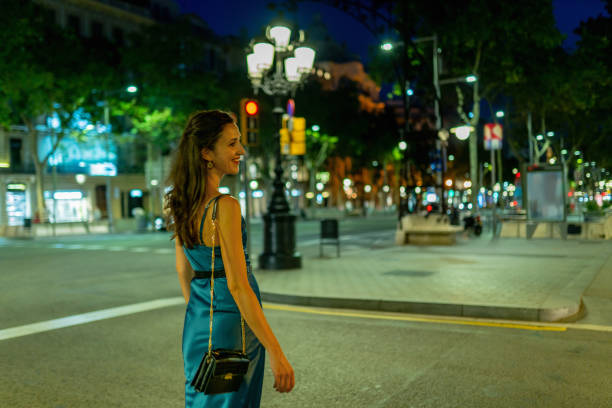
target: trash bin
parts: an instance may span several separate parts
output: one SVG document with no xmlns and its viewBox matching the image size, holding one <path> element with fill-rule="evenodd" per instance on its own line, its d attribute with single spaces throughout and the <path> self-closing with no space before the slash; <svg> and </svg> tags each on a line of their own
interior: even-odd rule
<svg viewBox="0 0 612 408">
<path fill-rule="evenodd" d="M 32 226 L 32 219 L 30 218 L 24 218 L 23 223 L 24 228 L 26 229 L 30 229 Z"/>
<path fill-rule="evenodd" d="M 136 224 L 137 232 L 143 232 L 147 230 L 147 219 L 145 211 L 141 207 L 137 207 L 132 210 L 132 214 L 135 218 L 136 220 Z"/>
<path fill-rule="evenodd" d="M 337 245 L 337 256 L 340 257 L 340 245 L 339 234 L 338 219 L 321 219 L 320 245 L 320 256 L 323 257 L 323 245 L 326 244 Z"/>
</svg>

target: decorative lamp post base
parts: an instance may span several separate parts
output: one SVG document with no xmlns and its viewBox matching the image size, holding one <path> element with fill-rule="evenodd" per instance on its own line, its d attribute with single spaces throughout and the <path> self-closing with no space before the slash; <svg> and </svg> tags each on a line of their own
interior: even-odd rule
<svg viewBox="0 0 612 408">
<path fill-rule="evenodd" d="M 264 249 L 263 253 L 259 255 L 259 268 L 275 270 L 284 269 L 299 269 L 302 265 L 302 258 L 300 253 L 295 250 L 295 226 L 296 216 L 286 213 L 269 213 L 264 215 Z"/>
</svg>

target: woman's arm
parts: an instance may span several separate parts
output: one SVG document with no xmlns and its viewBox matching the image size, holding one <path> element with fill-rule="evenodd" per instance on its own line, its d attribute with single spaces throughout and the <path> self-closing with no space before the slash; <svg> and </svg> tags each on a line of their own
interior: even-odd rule
<svg viewBox="0 0 612 408">
<path fill-rule="evenodd" d="M 175 240 L 176 264 L 176 268 L 181 289 L 186 303 L 188 303 L 190 294 L 190 283 L 194 275 L 193 270 L 184 252 L 182 245 L 178 236 L 177 236 Z"/>
<path fill-rule="evenodd" d="M 275 388 L 281 392 L 288 392 L 294 387 L 294 376 L 293 371 L 267 321 L 257 298 L 248 281 L 246 262 L 242 245 L 241 216 L 239 203 L 232 196 L 226 196 L 219 199 L 217 223 L 217 229 L 228 286 L 231 293 L 244 319 L 253 332 L 270 354 L 271 365 L 275 375 Z"/>
</svg>

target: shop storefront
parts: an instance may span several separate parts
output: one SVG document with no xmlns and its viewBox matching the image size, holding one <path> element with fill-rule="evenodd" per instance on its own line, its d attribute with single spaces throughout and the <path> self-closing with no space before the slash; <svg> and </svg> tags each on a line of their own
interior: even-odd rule
<svg viewBox="0 0 612 408">
<path fill-rule="evenodd" d="M 80 222 L 89 220 L 90 212 L 90 206 L 89 201 L 83 192 L 78 190 L 59 190 L 54 192 L 50 191 L 45 191 L 45 205 L 49 212 L 49 221 L 57 223 L 76 222 Z"/>
<path fill-rule="evenodd" d="M 7 226 L 12 227 L 23 226 L 26 218 L 29 218 L 27 201 L 27 186 L 23 183 L 8 183 L 4 192 L 5 198 L 5 204 L 7 220 Z"/>
</svg>

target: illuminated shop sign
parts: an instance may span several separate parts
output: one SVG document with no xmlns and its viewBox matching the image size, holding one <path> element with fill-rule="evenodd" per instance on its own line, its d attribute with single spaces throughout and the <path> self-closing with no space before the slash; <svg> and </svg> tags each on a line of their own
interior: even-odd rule
<svg viewBox="0 0 612 408">
<path fill-rule="evenodd" d="M 75 137 L 67 134 L 62 140 L 56 151 L 49 157 L 49 165 L 46 171 L 51 172 L 53 167 L 56 166 L 59 173 L 73 173 L 108 176 L 112 176 L 116 175 L 117 162 L 117 147 L 112 140 L 107 141 L 105 136 L 96 133 L 92 131 L 85 140 L 79 140 Z M 56 136 L 42 133 L 38 148 L 39 156 L 44 157 L 50 152 L 54 145 Z M 88 123 L 86 123 L 83 130 L 87 129 Z"/>
<path fill-rule="evenodd" d="M 25 191 L 26 189 L 26 185 L 21 183 L 11 183 L 7 185 L 7 190 L 12 191 Z"/>
<path fill-rule="evenodd" d="M 53 198 L 57 200 L 78 200 L 83 198 L 83 193 L 80 191 L 57 191 L 53 194 Z"/>
<path fill-rule="evenodd" d="M 114 163 L 106 162 L 104 163 L 94 163 L 90 164 L 89 174 L 93 176 L 117 176 L 117 169 Z"/>
<path fill-rule="evenodd" d="M 130 190 L 130 197 L 136 198 L 138 197 L 142 197 L 143 195 L 143 194 L 142 190 L 138 189 L 132 189 L 134 190 Z"/>
</svg>

